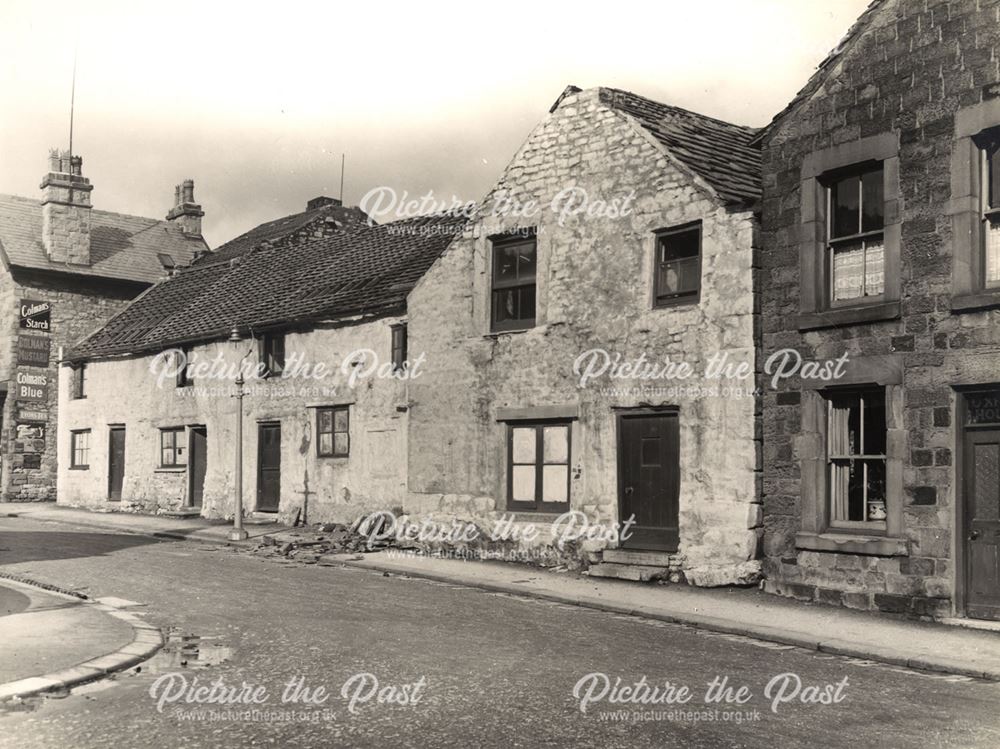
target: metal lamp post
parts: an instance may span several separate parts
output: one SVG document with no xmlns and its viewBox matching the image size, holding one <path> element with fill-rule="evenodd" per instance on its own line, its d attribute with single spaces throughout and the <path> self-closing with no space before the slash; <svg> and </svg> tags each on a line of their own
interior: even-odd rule
<svg viewBox="0 0 1000 749">
<path fill-rule="evenodd" d="M 243 525 L 243 489 L 242 484 L 243 470 L 243 400 L 245 393 L 242 366 L 243 362 L 249 354 L 249 350 L 240 360 L 237 376 L 235 381 L 236 389 L 237 409 L 235 451 L 235 484 L 234 523 L 228 537 L 230 541 L 242 541 L 248 539 L 248 534 Z M 238 330 L 234 326 L 228 340 L 237 345 L 241 340 Z"/>
</svg>

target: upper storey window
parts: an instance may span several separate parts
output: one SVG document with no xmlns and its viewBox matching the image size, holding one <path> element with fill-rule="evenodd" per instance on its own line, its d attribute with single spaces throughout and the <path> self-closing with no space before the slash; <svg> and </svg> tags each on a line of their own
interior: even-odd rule
<svg viewBox="0 0 1000 749">
<path fill-rule="evenodd" d="M 884 191 L 883 167 L 879 164 L 828 179 L 828 248 L 829 262 L 828 287 L 831 306 L 873 300 L 883 296 L 885 289 Z"/>
</svg>

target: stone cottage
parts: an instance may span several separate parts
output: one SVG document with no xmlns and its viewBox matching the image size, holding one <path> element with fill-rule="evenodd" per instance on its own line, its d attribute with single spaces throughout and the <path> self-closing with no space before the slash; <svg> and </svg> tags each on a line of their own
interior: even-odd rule
<svg viewBox="0 0 1000 749">
<path fill-rule="evenodd" d="M 91 196 L 94 186 L 82 173 L 82 157 L 52 151 L 48 171 L 41 181 L 41 199 L 0 194 L 0 365 L 0 499 L 11 501 L 52 500 L 56 499 L 57 362 L 60 349 L 90 333 L 173 268 L 189 264 L 197 253 L 208 250 L 201 236 L 201 207 L 194 202 L 193 181 L 177 187 L 174 203 L 165 221 L 93 209 Z"/>
<path fill-rule="evenodd" d="M 233 517 L 238 454 L 242 462 L 243 507 L 247 513 L 288 522 L 352 521 L 364 512 L 402 507 L 406 492 L 407 379 L 421 364 L 408 361 L 406 345 L 406 295 L 450 240 L 462 217 L 440 216 L 374 226 L 359 209 L 342 207 L 339 201 L 323 198 L 311 200 L 305 212 L 266 224 L 224 245 L 146 292 L 100 330 L 66 352 L 60 380 L 60 503 L 106 511 L 135 511 Z M 73 374 L 84 368 L 89 386 L 83 398 L 73 390 Z M 235 399 L 237 376 L 245 380 L 243 401 Z M 243 431 L 236 429 L 241 406 Z"/>
<path fill-rule="evenodd" d="M 413 517 L 474 522 L 488 532 L 506 515 L 519 527 L 535 526 L 538 553 L 552 548 L 551 523 L 569 511 L 588 526 L 614 530 L 614 538 L 592 536 L 578 547 L 596 562 L 591 574 L 636 579 L 685 575 L 694 584 L 720 584 L 754 578 L 761 524 L 758 485 L 759 436 L 754 385 L 756 316 L 754 303 L 759 153 L 749 145 L 756 132 L 616 89 L 569 87 L 525 141 L 463 231 L 412 290 L 408 303 L 410 347 L 427 358 L 425 375 L 409 383 L 410 429 L 406 512 Z"/>
<path fill-rule="evenodd" d="M 807 362 L 844 360 L 831 379 L 788 374 L 764 388 L 764 495 L 767 589 L 803 599 L 924 616 L 1000 619 L 1000 136 L 1000 3 L 986 0 L 876 0 L 792 102 L 761 134 L 763 189 L 763 359 L 792 348 Z"/>
</svg>

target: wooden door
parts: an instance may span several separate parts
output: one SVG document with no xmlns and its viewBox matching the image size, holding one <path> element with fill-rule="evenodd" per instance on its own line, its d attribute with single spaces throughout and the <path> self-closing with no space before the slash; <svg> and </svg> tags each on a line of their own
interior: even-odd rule
<svg viewBox="0 0 1000 749">
<path fill-rule="evenodd" d="M 631 537 L 622 544 L 625 548 L 676 551 L 679 539 L 678 528 L 680 479 L 679 468 L 679 437 L 678 416 L 676 412 L 619 414 L 619 493 L 620 523 L 634 516 L 635 524 L 631 530 Z"/>
<path fill-rule="evenodd" d="M 204 485 L 206 470 L 207 442 L 207 432 L 206 427 L 191 427 L 189 434 L 190 443 L 188 464 L 189 480 L 188 505 L 193 508 L 202 506 Z"/>
<path fill-rule="evenodd" d="M 125 440 L 126 432 L 124 427 L 112 427 L 109 431 L 109 467 L 108 500 L 121 501 L 125 466 Z"/>
<path fill-rule="evenodd" d="M 281 445 L 280 424 L 268 423 L 258 425 L 258 482 L 256 510 L 260 512 L 277 512 L 279 508 L 280 492 L 280 451 Z"/>
<path fill-rule="evenodd" d="M 1000 620 L 1000 429 L 968 429 L 964 437 L 964 541 L 966 612 L 968 616 L 981 619 Z"/>
</svg>

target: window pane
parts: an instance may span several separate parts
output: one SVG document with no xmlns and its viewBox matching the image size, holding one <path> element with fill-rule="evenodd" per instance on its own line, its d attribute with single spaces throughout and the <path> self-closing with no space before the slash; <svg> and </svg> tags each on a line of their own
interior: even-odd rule
<svg viewBox="0 0 1000 749">
<path fill-rule="evenodd" d="M 886 419 L 884 394 L 875 392 L 864 394 L 864 418 L 863 441 L 861 454 L 870 455 L 880 455 L 885 454 L 886 444 Z"/>
<path fill-rule="evenodd" d="M 563 503 L 568 501 L 568 465 L 545 465 L 543 468 L 543 484 L 542 501 L 547 502 L 556 502 Z"/>
<path fill-rule="evenodd" d="M 172 465 L 174 461 L 173 460 L 173 452 L 172 448 L 166 447 L 161 449 L 161 465 Z"/>
<path fill-rule="evenodd" d="M 987 285 L 1000 285 L 1000 220 L 990 220 L 985 225 L 986 277 L 986 281 Z M 1000 161 L 1000 157 L 996 160 Z"/>
<path fill-rule="evenodd" d="M 321 433 L 319 436 L 319 450 L 320 454 L 325 455 L 333 454 L 333 435 L 330 433 Z"/>
<path fill-rule="evenodd" d="M 515 501 L 535 501 L 535 466 L 514 466 L 512 470 L 512 499 Z"/>
<path fill-rule="evenodd" d="M 543 428 L 543 450 L 545 463 L 558 463 L 563 464 L 568 463 L 568 427 L 564 426 L 548 426 Z"/>
<path fill-rule="evenodd" d="M 699 253 L 699 230 L 692 230 L 663 236 L 660 240 L 661 248 L 661 261 L 669 261 L 697 257 Z"/>
<path fill-rule="evenodd" d="M 334 433 L 334 450 L 337 455 L 347 455 L 349 452 L 349 436 L 345 433 Z"/>
<path fill-rule="evenodd" d="M 332 411 L 323 409 L 318 412 L 318 430 L 321 434 L 331 432 L 332 430 L 333 416 Z"/>
<path fill-rule="evenodd" d="M 830 224 L 832 238 L 854 235 L 860 232 L 859 203 L 859 194 L 860 188 L 858 176 L 850 176 L 835 182 L 831 187 L 831 206 L 832 214 Z"/>
<path fill-rule="evenodd" d="M 518 319 L 518 311 L 517 304 L 518 298 L 517 289 L 502 289 L 494 292 L 493 314 L 495 322 L 501 322 Z"/>
<path fill-rule="evenodd" d="M 494 281 L 513 281 L 517 279 L 517 247 L 500 245 L 494 247 Z"/>
<path fill-rule="evenodd" d="M 519 291 L 519 314 L 518 319 L 523 320 L 530 320 L 535 318 L 535 286 L 520 287 Z"/>
<path fill-rule="evenodd" d="M 661 264 L 659 272 L 658 295 L 667 296 L 697 292 L 700 284 L 699 267 L 698 257 L 671 261 Z"/>
<path fill-rule="evenodd" d="M 882 294 L 884 290 L 884 246 L 882 241 L 879 237 L 877 240 L 866 240 L 865 245 L 865 296 L 877 296 Z"/>
<path fill-rule="evenodd" d="M 994 144 L 987 155 L 987 180 L 988 184 L 987 197 L 987 201 L 990 208 L 1000 208 L 1000 146 Z"/>
<path fill-rule="evenodd" d="M 349 428 L 349 417 L 347 409 L 338 409 L 334 411 L 334 431 L 339 432 L 347 432 Z"/>
<path fill-rule="evenodd" d="M 534 279 L 536 274 L 536 247 L 534 242 L 521 245 L 516 248 L 518 260 L 518 278 L 522 280 L 529 279 Z"/>
<path fill-rule="evenodd" d="M 876 170 L 864 173 L 861 178 L 862 184 L 862 231 L 879 231 L 883 229 L 884 223 L 883 213 L 884 209 L 883 190 L 883 170 L 880 168 Z"/>
<path fill-rule="evenodd" d="M 864 252 L 863 245 L 859 242 L 835 248 L 833 252 L 833 264 L 832 297 L 835 301 L 861 298 L 864 292 Z"/>
<path fill-rule="evenodd" d="M 512 435 L 512 462 L 516 464 L 534 464 L 536 460 L 536 431 L 534 427 L 528 428 L 514 428 Z"/>
<path fill-rule="evenodd" d="M 867 496 L 866 515 L 862 520 L 875 521 L 886 519 L 886 466 L 884 460 L 870 460 L 858 464 L 866 470 Z"/>
<path fill-rule="evenodd" d="M 174 449 L 175 455 L 175 463 L 178 465 L 186 465 L 186 450 L 180 443 L 178 440 L 178 446 Z"/>
<path fill-rule="evenodd" d="M 828 454 L 832 456 L 842 456 L 855 455 L 858 444 L 858 432 L 860 425 L 859 403 L 861 398 L 856 394 L 837 394 L 830 397 L 831 404 L 828 428 Z"/>
</svg>

